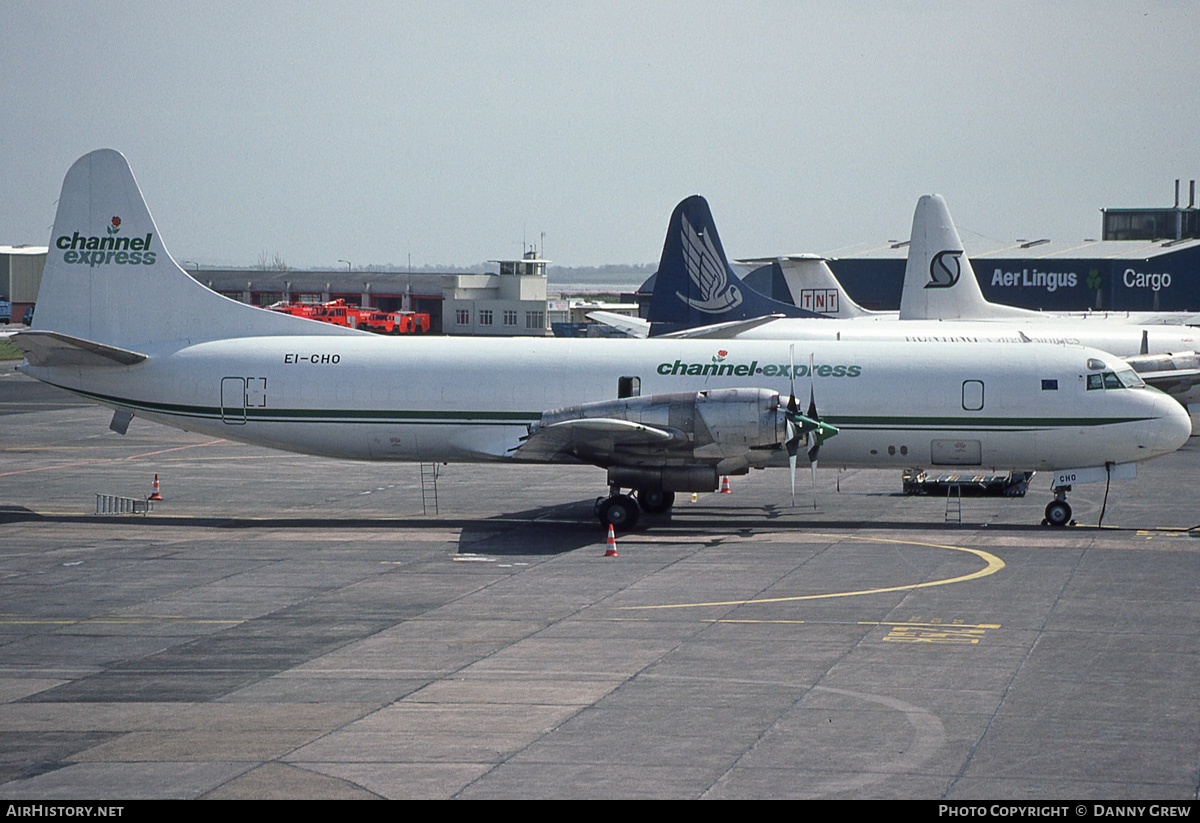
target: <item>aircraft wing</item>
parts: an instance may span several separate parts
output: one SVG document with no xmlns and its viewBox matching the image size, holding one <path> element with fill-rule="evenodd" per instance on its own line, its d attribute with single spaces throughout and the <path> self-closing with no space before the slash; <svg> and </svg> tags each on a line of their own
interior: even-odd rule
<svg viewBox="0 0 1200 823">
<path fill-rule="evenodd" d="M 131 365 L 144 361 L 147 356 L 137 352 L 56 332 L 41 330 L 25 330 L 12 335 L 12 342 L 24 351 L 30 364 L 36 366 L 106 366 Z"/>
<path fill-rule="evenodd" d="M 650 323 L 644 319 L 600 310 L 587 313 L 587 317 L 592 320 L 617 329 L 623 332 L 629 337 L 640 338 L 648 337 L 650 329 Z"/>
<path fill-rule="evenodd" d="M 674 443 L 687 442 L 686 435 L 676 430 L 613 418 L 585 418 L 566 420 L 536 427 L 531 432 L 514 451 L 513 456 L 518 459 L 544 461 L 567 460 L 579 460 L 590 463 L 605 462 L 624 450 L 661 447 L 665 448 Z"/>
<path fill-rule="evenodd" d="M 683 471 L 699 467 L 710 473 L 720 464 L 726 473 L 756 465 L 766 465 L 780 450 L 790 430 L 778 392 L 761 389 L 719 389 L 629 397 L 592 402 L 546 411 L 533 423 L 512 453 L 514 459 L 547 462 L 585 462 L 604 467 L 635 466 L 672 467 Z"/>
</svg>

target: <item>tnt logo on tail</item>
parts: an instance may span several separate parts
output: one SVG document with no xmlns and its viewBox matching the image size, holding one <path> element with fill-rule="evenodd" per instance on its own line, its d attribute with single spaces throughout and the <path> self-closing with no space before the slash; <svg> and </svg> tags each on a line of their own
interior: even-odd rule
<svg viewBox="0 0 1200 823">
<path fill-rule="evenodd" d="M 837 314 L 839 310 L 839 289 L 802 289 L 800 293 L 800 308 L 811 311 L 826 314 Z"/>
</svg>

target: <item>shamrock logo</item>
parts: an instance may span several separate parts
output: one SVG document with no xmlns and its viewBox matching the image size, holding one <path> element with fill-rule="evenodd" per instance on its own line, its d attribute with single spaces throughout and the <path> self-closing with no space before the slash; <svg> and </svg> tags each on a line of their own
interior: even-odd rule
<svg viewBox="0 0 1200 823">
<path fill-rule="evenodd" d="M 1102 279 L 1097 269 L 1091 269 L 1086 279 L 1086 285 L 1089 290 L 1099 290 L 1102 285 Z"/>
</svg>

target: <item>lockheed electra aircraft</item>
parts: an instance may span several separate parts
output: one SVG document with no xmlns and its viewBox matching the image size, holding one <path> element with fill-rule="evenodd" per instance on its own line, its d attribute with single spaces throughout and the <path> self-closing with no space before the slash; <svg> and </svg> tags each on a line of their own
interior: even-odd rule
<svg viewBox="0 0 1200 823">
<path fill-rule="evenodd" d="M 1106 471 L 1174 451 L 1190 436 L 1189 418 L 1177 402 L 1145 385 L 1123 363 L 1095 349 L 1028 343 L 972 344 L 674 340 L 390 338 L 258 309 L 217 295 L 191 278 L 169 255 L 126 160 L 115 150 L 97 150 L 76 161 L 63 182 L 33 328 L 12 338 L 28 355 L 21 368 L 29 375 L 116 410 L 110 427 L 123 432 L 133 415 L 174 427 L 286 450 L 358 460 L 591 464 L 605 469 L 610 493 L 596 502 L 601 523 L 632 528 L 641 512 L 666 512 L 678 492 L 715 490 L 720 476 L 770 467 L 791 467 L 793 487 L 797 457 L 843 467 L 976 466 L 1004 470 Z M 1061 490 L 1046 514 L 1049 522 L 1066 523 L 1071 513 Z M 691 252 L 706 270 L 716 251 L 703 241 Z M 673 221 L 663 254 L 677 253 L 681 227 Z"/>
</svg>

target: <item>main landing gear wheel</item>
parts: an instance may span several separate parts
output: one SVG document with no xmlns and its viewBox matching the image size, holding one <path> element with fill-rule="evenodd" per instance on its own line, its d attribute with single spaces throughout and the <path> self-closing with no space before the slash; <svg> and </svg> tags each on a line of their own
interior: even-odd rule
<svg viewBox="0 0 1200 823">
<path fill-rule="evenodd" d="M 1053 500 L 1046 506 L 1045 513 L 1045 523 L 1054 527 L 1061 527 L 1066 525 L 1070 522 L 1072 513 L 1070 505 L 1064 500 Z"/>
<path fill-rule="evenodd" d="M 633 528 L 637 523 L 640 513 L 638 503 L 632 497 L 622 494 L 616 494 L 603 499 L 597 504 L 596 513 L 603 527 L 610 525 L 617 531 L 624 531 Z"/>
<path fill-rule="evenodd" d="M 671 509 L 675 500 L 675 492 L 649 489 L 638 489 L 637 494 L 637 501 L 643 511 L 653 514 L 660 514 Z"/>
</svg>

